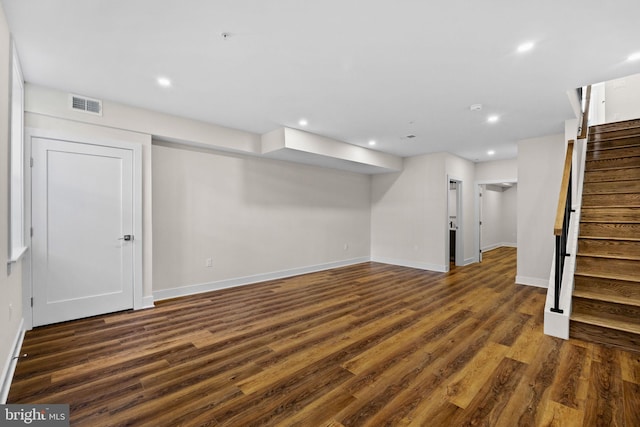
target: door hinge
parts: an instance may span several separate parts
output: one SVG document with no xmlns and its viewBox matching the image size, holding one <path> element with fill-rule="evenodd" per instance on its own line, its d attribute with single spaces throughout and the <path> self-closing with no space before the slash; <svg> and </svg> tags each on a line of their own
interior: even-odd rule
<svg viewBox="0 0 640 427">
<path fill-rule="evenodd" d="M 34 230 L 32 226 L 30 229 L 30 235 L 32 238 L 34 234 Z"/>
<path fill-rule="evenodd" d="M 30 167 L 33 167 L 34 165 L 34 159 L 32 158 L 30 158 Z"/>
<path fill-rule="evenodd" d="M 32 296 L 30 299 L 30 304 L 32 308 L 33 306 L 33 304 L 34 300 Z"/>
</svg>

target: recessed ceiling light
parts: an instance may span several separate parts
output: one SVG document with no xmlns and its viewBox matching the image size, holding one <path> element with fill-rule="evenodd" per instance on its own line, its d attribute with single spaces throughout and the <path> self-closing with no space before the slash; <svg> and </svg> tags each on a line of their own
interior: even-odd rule
<svg viewBox="0 0 640 427">
<path fill-rule="evenodd" d="M 627 61 L 635 61 L 640 60 L 640 52 L 636 52 L 628 56 Z"/>
<path fill-rule="evenodd" d="M 488 116 L 487 121 L 490 123 L 495 123 L 499 121 L 499 116 L 497 115 L 490 115 L 492 116 Z"/>
<path fill-rule="evenodd" d="M 158 77 L 157 80 L 157 84 L 161 86 L 162 87 L 170 87 L 172 84 L 171 80 L 169 78 L 165 77 Z"/>
<path fill-rule="evenodd" d="M 172 83 L 170 79 L 166 77 L 158 77 L 156 81 L 159 86 L 164 87 L 166 88 L 171 87 Z"/>
<path fill-rule="evenodd" d="M 489 156 L 493 156 L 495 153 L 495 151 L 494 150 L 491 150 L 487 151 L 487 153 Z"/>
<path fill-rule="evenodd" d="M 371 146 L 372 146 L 376 145 L 376 141 L 374 140 L 369 140 L 368 144 Z"/>
<path fill-rule="evenodd" d="M 527 42 L 522 44 L 517 47 L 517 52 L 522 53 L 529 51 L 533 48 L 535 44 L 532 42 Z"/>
<path fill-rule="evenodd" d="M 303 119 L 305 118 L 298 120 L 298 124 L 301 126 L 307 126 L 308 124 L 308 123 L 307 119 Z"/>
</svg>

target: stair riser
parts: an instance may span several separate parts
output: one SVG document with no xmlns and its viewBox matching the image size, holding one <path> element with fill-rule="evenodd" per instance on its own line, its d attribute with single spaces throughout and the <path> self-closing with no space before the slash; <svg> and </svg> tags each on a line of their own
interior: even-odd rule
<svg viewBox="0 0 640 427">
<path fill-rule="evenodd" d="M 613 138 L 628 137 L 632 137 L 640 135 L 640 128 L 632 128 L 626 129 L 614 130 L 590 134 L 588 137 L 589 142 L 595 141 L 599 141 L 608 139 Z"/>
<path fill-rule="evenodd" d="M 597 140 L 592 142 L 588 142 L 587 149 L 588 152 L 602 150 L 606 150 L 610 149 L 621 148 L 631 146 L 640 145 L 640 136 L 635 136 L 631 137 L 627 137 L 612 139 L 605 139 Z"/>
<path fill-rule="evenodd" d="M 604 320 L 608 318 L 615 320 L 622 321 L 638 326 L 640 326 L 640 307 L 635 306 L 588 299 L 578 297 L 574 297 L 572 303 L 572 313 L 581 314 L 579 313 L 597 316 Z"/>
<path fill-rule="evenodd" d="M 589 171 L 610 169 L 621 168 L 634 168 L 640 166 L 640 157 L 626 157 L 628 158 L 609 159 L 601 160 L 597 160 L 587 161 L 585 170 Z"/>
<path fill-rule="evenodd" d="M 640 207 L 640 193 L 634 193 L 630 194 L 583 194 L 582 206 L 587 207 L 601 206 L 604 207 Z"/>
<path fill-rule="evenodd" d="M 628 332 L 620 331 L 593 325 L 585 324 L 580 322 L 570 321 L 570 337 L 587 341 L 596 342 L 613 346 L 630 351 L 638 352 L 640 348 L 640 335 L 635 334 Z"/>
<path fill-rule="evenodd" d="M 604 124 L 596 125 L 589 127 L 589 135 L 618 130 L 622 130 L 636 128 L 640 128 L 640 119 L 633 119 L 630 120 L 615 122 Z"/>
<path fill-rule="evenodd" d="M 636 146 L 621 148 L 603 150 L 591 151 L 587 152 L 586 160 L 596 160 L 609 159 L 629 157 L 636 157 L 640 156 L 640 145 L 636 145 Z"/>
<path fill-rule="evenodd" d="M 640 224 L 614 223 L 616 224 L 604 223 L 591 223 L 585 222 L 580 224 L 580 237 L 618 238 L 627 239 L 640 239 Z"/>
<path fill-rule="evenodd" d="M 584 180 L 585 184 L 593 182 L 619 181 L 632 180 L 638 179 L 640 177 L 640 167 L 636 168 L 629 168 L 613 170 L 598 170 L 592 171 L 586 170 Z"/>
<path fill-rule="evenodd" d="M 601 182 L 593 182 L 585 183 L 583 189 L 583 194 L 609 194 L 632 193 L 640 193 L 640 179 L 632 181 Z"/>
<path fill-rule="evenodd" d="M 593 255 L 599 256 L 622 257 L 631 259 L 640 260 L 640 242 L 630 241 L 604 240 L 579 239 L 578 244 L 578 255 L 590 256 Z"/>
<path fill-rule="evenodd" d="M 577 274 L 590 275 L 601 277 L 610 277 L 622 280 L 633 281 L 640 283 L 640 275 L 639 262 L 636 260 L 629 260 L 592 257 L 579 255 L 577 258 L 576 271 Z"/>
<path fill-rule="evenodd" d="M 610 279 L 604 279 L 595 277 L 576 275 L 574 278 L 574 287 L 576 291 L 585 290 L 583 291 L 596 292 L 602 294 L 604 299 L 608 296 L 629 301 L 632 300 L 636 301 L 636 306 L 640 300 L 640 285 L 636 282 L 625 281 Z"/>
<path fill-rule="evenodd" d="M 583 207 L 581 211 L 581 222 L 629 223 L 633 223 L 635 222 L 640 223 L 640 208 L 629 207 L 613 208 L 591 208 Z"/>
</svg>

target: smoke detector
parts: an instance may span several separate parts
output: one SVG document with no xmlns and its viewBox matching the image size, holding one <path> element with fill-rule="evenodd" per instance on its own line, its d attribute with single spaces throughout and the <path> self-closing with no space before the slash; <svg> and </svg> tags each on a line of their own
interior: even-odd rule
<svg viewBox="0 0 640 427">
<path fill-rule="evenodd" d="M 469 107 L 470 111 L 481 111 L 482 109 L 482 104 L 474 104 Z"/>
</svg>

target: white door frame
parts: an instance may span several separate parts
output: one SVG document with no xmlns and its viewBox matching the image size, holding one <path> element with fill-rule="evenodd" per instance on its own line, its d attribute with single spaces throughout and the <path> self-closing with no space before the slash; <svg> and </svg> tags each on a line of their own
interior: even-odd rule
<svg viewBox="0 0 640 427">
<path fill-rule="evenodd" d="M 474 262 L 481 262 L 480 233 L 480 199 L 479 194 L 481 185 L 486 185 L 506 183 L 517 183 L 517 178 L 512 177 L 499 180 L 487 180 L 475 181 L 474 186 L 474 209 L 475 213 L 474 224 L 474 245 L 475 249 Z"/>
<path fill-rule="evenodd" d="M 447 184 L 447 203 L 445 229 L 446 230 L 445 243 L 445 252 L 446 256 L 445 271 L 449 272 L 450 256 L 450 243 L 449 220 L 449 190 L 450 182 L 452 181 L 456 182 L 457 187 L 456 192 L 456 223 L 457 221 L 456 238 L 455 265 L 458 266 L 465 266 L 464 251 L 464 228 L 463 205 L 463 195 L 464 183 L 462 179 L 451 175 L 447 175 L 446 186 Z"/>
<path fill-rule="evenodd" d="M 134 296 L 133 307 L 136 310 L 144 308 L 143 297 L 143 259 L 142 194 L 142 144 L 133 142 L 127 142 L 98 137 L 80 136 L 71 132 L 30 128 L 25 128 L 25 169 L 30 172 L 25 174 L 25 239 L 25 243 L 28 248 L 32 247 L 31 235 L 32 219 L 32 171 L 30 165 L 32 153 L 32 138 L 39 138 L 50 139 L 131 150 L 133 154 L 133 232 L 135 244 L 133 250 L 134 263 L 133 270 L 133 292 Z M 30 301 L 33 296 L 32 253 L 28 250 L 23 260 L 23 316 L 26 329 L 33 329 L 33 312 Z"/>
</svg>

